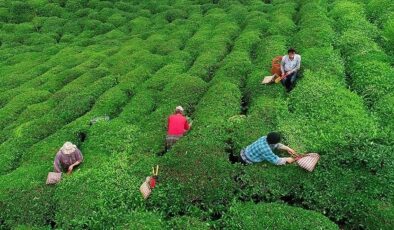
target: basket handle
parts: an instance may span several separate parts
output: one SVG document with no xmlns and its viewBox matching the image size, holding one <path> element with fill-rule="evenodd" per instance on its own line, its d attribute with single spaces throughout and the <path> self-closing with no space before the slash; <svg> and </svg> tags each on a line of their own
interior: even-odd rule
<svg viewBox="0 0 394 230">
<path fill-rule="evenodd" d="M 298 160 L 302 158 L 303 157 L 302 154 L 294 153 L 295 154 L 292 153 L 288 153 L 294 158 L 296 159 L 294 160 Z"/>
</svg>

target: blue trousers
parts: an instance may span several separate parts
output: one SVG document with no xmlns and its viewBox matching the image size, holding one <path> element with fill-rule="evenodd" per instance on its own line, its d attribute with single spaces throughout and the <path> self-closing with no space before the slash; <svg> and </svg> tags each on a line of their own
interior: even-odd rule
<svg viewBox="0 0 394 230">
<path fill-rule="evenodd" d="M 285 78 L 286 79 L 281 80 L 282 85 L 286 87 L 285 88 L 289 91 L 290 90 L 294 87 L 297 77 L 298 73 L 299 72 L 295 71 Z"/>
</svg>

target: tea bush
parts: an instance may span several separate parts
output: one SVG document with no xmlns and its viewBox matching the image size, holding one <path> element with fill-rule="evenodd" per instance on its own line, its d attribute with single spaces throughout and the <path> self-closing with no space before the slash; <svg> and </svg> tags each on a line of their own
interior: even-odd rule
<svg viewBox="0 0 394 230">
<path fill-rule="evenodd" d="M 288 108 L 291 109 L 293 116 L 283 120 L 281 129 L 286 131 L 288 140 L 300 151 L 308 151 L 317 152 L 336 147 L 347 145 L 354 145 L 374 137 L 377 132 L 376 126 L 370 116 L 365 112 L 361 98 L 345 89 L 339 84 L 325 80 L 320 81 L 314 76 L 318 75 L 321 78 L 325 78 L 324 73 L 320 72 L 311 73 L 306 71 L 304 75 L 305 80 L 302 85 L 300 84 L 291 96 L 291 101 Z M 339 103 L 337 98 L 342 98 L 341 103 Z M 332 101 L 338 101 L 334 105 Z M 308 143 L 302 141 L 306 139 Z M 303 138 L 304 134 L 308 137 Z"/>
<path fill-rule="evenodd" d="M 33 172 L 32 167 L 38 164 L 42 164 L 47 165 L 37 170 L 38 173 L 31 174 L 31 178 L 25 178 L 28 183 L 32 186 L 42 185 L 42 182 L 45 177 L 44 173 L 50 170 L 54 155 L 64 140 L 69 140 L 74 143 L 81 144 L 80 135 L 81 132 L 85 132 L 87 131 L 82 129 L 88 129 L 89 120 L 99 115 L 108 114 L 112 114 L 117 110 L 119 106 L 122 106 L 123 100 L 115 99 L 117 94 L 111 92 L 111 90 L 100 98 L 90 112 L 79 120 L 68 125 L 63 129 L 43 141 L 33 146 L 28 157 L 25 156 L 23 160 L 24 167 L 19 167 L 17 171 L 15 171 L 11 174 L 8 174 L 10 178 L 19 177 L 19 172 L 24 173 L 24 170 Z M 37 212 L 30 222 L 38 224 L 39 223 L 43 224 L 40 219 L 45 219 L 47 223 L 53 221 L 53 217 L 48 216 L 48 212 L 53 213 L 53 208 L 49 207 L 44 209 L 42 205 L 37 207 L 44 210 L 41 212 Z M 94 157 L 89 158 L 90 156 L 89 151 L 85 152 L 83 148 L 82 150 L 84 153 L 86 161 L 89 162 L 100 160 L 100 158 Z M 20 203 L 15 203 L 19 199 L 7 202 L 14 207 L 19 207 Z M 25 203 L 21 210 L 30 209 L 30 204 Z M 87 147 L 93 151 L 104 151 L 96 148 Z M 35 187 L 29 187 L 28 190 L 36 191 Z M 37 193 L 36 196 L 36 200 L 41 198 Z M 115 148 L 121 147 L 114 143 Z M 105 154 L 100 154 L 96 156 L 105 156 Z M 96 138 L 96 141 L 100 142 L 101 140 Z M 11 183 L 5 181 L 6 185 Z M 90 146 L 96 146 L 94 143 Z M 44 192 L 43 194 L 44 198 L 46 195 Z M 101 126 L 95 126 L 99 128 Z M 90 135 L 88 132 L 88 138 Z M 31 181 L 37 181 L 34 183 Z"/>
<path fill-rule="evenodd" d="M 394 112 L 394 110 L 393 105 L 392 107 L 394 97 L 392 93 L 384 96 L 378 101 L 375 107 L 375 110 L 379 119 L 382 129 L 385 133 L 384 137 L 388 139 L 386 140 L 389 145 L 390 144 L 390 140 L 392 140 L 393 134 L 393 126 L 394 124 L 392 119 L 389 119 Z"/>
<path fill-rule="evenodd" d="M 262 228 L 295 229 L 311 228 L 314 229 L 338 229 L 337 226 L 321 214 L 315 212 L 292 207 L 282 204 L 271 203 L 267 204 L 262 204 L 244 203 L 246 204 L 236 203 L 230 209 L 228 213 L 224 216 L 224 229 L 247 229 Z"/>
<path fill-rule="evenodd" d="M 30 21 L 33 19 L 34 15 L 34 10 L 32 6 L 29 3 L 20 1 L 13 1 L 10 6 L 9 10 L 9 14 L 7 19 L 11 22 L 16 23 L 20 23 Z"/>
<path fill-rule="evenodd" d="M 388 1 L 250 0 L 136 1 L 60 0 L 8 1 L 0 1 L 0 74 L 2 78 L 0 89 L 0 229 L 78 229 L 85 228 L 190 229 L 277 228 L 338 228 L 323 215 L 345 229 L 391 229 L 393 216 L 392 126 L 391 59 L 391 5 Z M 270 131 L 280 131 L 283 136 L 283 143 L 301 152 L 318 151 L 322 157 L 314 173 L 307 173 L 295 165 L 278 167 L 266 163 L 244 166 L 232 162 L 240 150 Z M 285 54 L 288 47 L 295 47 L 302 56 L 302 67 L 297 87 L 288 95 L 280 84 L 260 85 L 262 78 L 269 74 L 272 57 Z M 53 159 L 65 140 L 75 143 L 84 154 L 84 161 L 71 176 L 65 175 L 57 186 L 45 186 L 47 172 L 53 171 Z M 164 151 L 167 118 L 179 104 L 193 121 L 193 128 L 168 151 Z M 161 169 L 157 186 L 148 200 L 143 200 L 138 188 L 157 163 Z M 277 152 L 281 157 L 289 154 Z"/>
<path fill-rule="evenodd" d="M 188 217 L 184 216 L 182 217 L 177 217 L 170 220 L 168 224 L 168 227 L 172 229 L 184 229 L 199 230 L 206 229 L 206 230 L 210 229 L 209 226 L 210 226 L 209 223 L 205 223 L 201 221 L 197 218 L 193 217 Z"/>
<path fill-rule="evenodd" d="M 104 92 L 113 84 L 113 79 L 109 78 L 103 78 L 102 80 L 92 85 L 90 89 L 87 89 L 89 93 L 81 93 L 68 96 L 55 108 L 43 117 L 42 118 L 30 121 L 21 125 L 16 128 L 12 138 L 5 143 L 2 144 L 0 148 L 6 149 L 14 145 L 11 151 L 9 150 L 4 152 L 2 161 L 0 161 L 2 168 L 1 172 L 4 173 L 11 169 L 16 167 L 20 158 L 24 154 L 22 149 L 35 143 L 51 134 L 64 125 L 89 111 L 95 101 L 95 96 L 97 96 Z"/>
<path fill-rule="evenodd" d="M 180 76 L 173 78 L 172 82 L 168 83 L 161 93 L 154 98 L 156 102 L 157 108 L 150 114 L 145 114 L 145 117 L 138 122 L 138 126 L 144 130 L 136 141 L 139 145 L 133 150 L 135 151 L 157 153 L 162 152 L 164 147 L 164 138 L 165 128 L 167 124 L 166 117 L 172 113 L 177 105 L 182 105 L 186 111 L 194 111 L 195 106 L 203 94 L 206 90 L 206 83 L 200 79 L 189 76 Z M 178 85 L 182 82 L 182 86 Z M 156 131 L 160 130 L 160 132 Z"/>
<path fill-rule="evenodd" d="M 64 8 L 63 8 L 59 5 L 55 3 L 50 3 L 43 5 L 44 6 L 38 8 L 37 12 L 40 16 L 49 17 L 54 16 L 58 17 L 62 17 L 65 13 L 66 12 Z"/>
<path fill-rule="evenodd" d="M 3 128 L 14 119 L 15 119 L 20 112 L 24 110 L 27 106 L 41 102 L 47 99 L 51 94 L 47 91 L 37 91 L 33 92 L 27 92 L 23 94 L 19 95 L 14 98 L 4 107 L 0 109 L 0 127 Z"/>
<path fill-rule="evenodd" d="M 52 201 L 54 188 L 50 188 L 43 183 L 42 181 L 38 182 L 34 180 L 35 176 L 40 175 L 44 179 L 49 168 L 39 165 L 39 166 L 23 168 L 18 171 L 18 174 L 14 174 L 13 176 L 3 176 L 1 181 L 0 212 L 0 218 L 5 221 L 3 222 L 4 228 L 10 228 L 19 224 L 28 224 L 34 226 L 42 226 L 49 225 L 54 213 L 53 200 Z M 15 178 L 21 178 L 16 181 Z"/>
<path fill-rule="evenodd" d="M 365 11 L 361 4 L 344 0 L 335 1 L 329 15 L 335 22 L 336 27 L 340 31 L 345 31 L 350 29 L 362 31 L 364 34 L 368 34 L 370 36 L 376 36 L 378 30 L 374 26 L 366 21 L 365 16 Z"/>
<path fill-rule="evenodd" d="M 161 162 L 162 167 L 167 169 L 162 174 L 163 181 L 166 181 L 165 185 L 152 197 L 152 205 L 160 207 L 166 215 L 170 216 L 177 215 L 181 213 L 196 213 L 196 215 L 203 215 L 201 210 L 207 211 L 211 215 L 222 212 L 225 206 L 232 198 L 234 183 L 232 180 L 232 171 L 226 155 L 225 149 L 227 136 L 225 130 L 225 123 L 226 119 L 237 113 L 237 109 L 240 97 L 240 93 L 237 87 L 230 83 L 220 83 L 211 87 L 201 100 L 196 109 L 194 124 L 199 128 L 194 128 L 190 134 L 179 142 L 170 152 L 166 154 Z M 218 98 L 216 95 L 222 95 Z M 221 175 L 220 177 L 214 175 Z"/>
<path fill-rule="evenodd" d="M 346 58 L 347 71 L 351 78 L 351 86 L 360 94 L 364 97 L 368 106 L 373 106 L 381 96 L 389 92 L 392 78 L 393 70 L 389 66 L 389 57 L 384 60 L 379 58 L 385 55 L 377 43 L 373 41 L 377 32 L 375 27 L 367 21 L 364 11 L 361 4 L 354 3 L 347 1 L 337 1 L 330 13 L 331 18 L 336 21 L 336 29 L 341 36 L 339 40 L 338 45 L 342 53 Z M 382 84 L 383 80 L 386 84 Z"/>
<path fill-rule="evenodd" d="M 394 41 L 394 16 L 393 11 L 394 7 L 392 3 L 386 0 L 382 1 L 371 0 L 367 2 L 365 7 L 368 19 L 378 26 L 381 36 L 379 42 L 384 49 L 388 53 L 393 54 L 391 47 L 393 47 Z"/>
<path fill-rule="evenodd" d="M 360 98 L 356 95 L 347 91 L 343 86 L 342 82 L 335 79 L 330 80 L 323 74 L 317 70 L 318 79 L 311 80 L 312 72 L 305 71 L 304 76 L 307 81 L 303 81 L 301 85 L 296 88 L 291 96 L 291 102 L 289 105 L 289 109 L 292 113 L 296 113 L 297 107 L 303 107 L 302 112 L 294 117 L 302 117 L 305 122 L 299 121 L 300 127 L 288 132 L 285 138 L 290 142 L 291 137 L 295 130 L 303 130 L 304 134 L 314 132 L 304 130 L 310 124 L 314 124 L 308 119 L 313 119 L 314 113 L 319 110 L 319 116 L 323 115 L 322 111 L 328 108 L 335 110 L 328 112 L 327 118 L 318 117 L 319 122 L 322 120 L 326 121 L 337 116 L 342 117 L 347 123 L 349 117 L 353 112 L 358 111 L 357 120 L 362 117 L 364 121 L 359 124 L 347 124 L 345 130 L 366 128 L 368 130 L 351 131 L 352 135 L 357 133 L 362 136 L 358 136 L 350 137 L 348 133 L 345 138 L 347 140 L 354 139 L 344 145 L 338 143 L 330 147 L 322 147 L 320 150 L 307 148 L 303 150 L 314 151 L 318 151 L 327 156 L 327 162 L 322 163 L 322 174 L 316 172 L 314 176 L 318 177 L 337 174 L 336 178 L 341 178 L 336 182 L 327 180 L 327 188 L 332 188 L 332 194 L 337 194 L 336 197 L 341 197 L 343 201 L 337 201 L 333 202 L 328 196 L 318 202 L 315 202 L 322 196 L 316 191 L 316 198 L 309 197 L 309 202 L 305 198 L 309 196 L 298 196 L 292 197 L 293 202 L 302 199 L 302 203 L 310 208 L 321 211 L 323 207 L 325 213 L 332 219 L 351 225 L 358 226 L 372 226 L 365 218 L 369 212 L 380 205 L 384 206 L 386 201 L 378 204 L 374 203 L 379 199 L 373 189 L 365 189 L 361 195 L 360 191 L 360 186 L 365 183 L 364 179 L 370 181 L 371 187 L 379 188 L 380 193 L 384 194 L 385 189 L 381 182 L 388 180 L 392 180 L 390 173 L 384 173 L 386 178 L 374 179 L 373 174 L 381 170 L 386 171 L 385 167 L 377 166 L 382 163 L 382 158 L 389 147 L 385 146 L 355 147 L 358 146 L 365 146 L 366 143 L 372 142 L 374 138 L 380 135 L 373 119 L 366 112 Z M 341 126 L 345 123 L 337 117 L 336 121 L 328 122 L 330 128 L 323 129 L 307 138 L 310 140 L 321 135 L 316 142 L 323 143 L 327 131 L 331 128 L 334 128 L 335 132 L 343 132 L 336 128 L 334 124 L 338 121 L 337 125 Z M 312 101 L 321 93 L 325 94 L 324 98 L 330 100 L 330 106 L 321 107 L 324 100 L 321 100 L 315 105 Z M 328 84 L 334 84 L 336 93 L 343 93 L 343 96 L 337 96 L 336 99 L 328 99 L 334 94 L 323 92 L 330 88 Z M 335 107 L 353 100 L 352 105 L 358 107 L 350 110 L 350 114 L 346 114 L 348 106 L 337 111 Z M 297 100 L 297 93 L 304 93 L 308 91 L 304 86 L 314 90 L 313 96 L 302 96 L 302 102 Z M 340 141 L 341 138 L 339 133 L 326 140 L 335 141 Z M 350 159 L 346 157 L 351 155 L 343 153 L 353 152 L 357 155 L 356 159 Z M 326 83 L 325 90 L 320 90 L 319 87 L 310 85 L 316 83 L 322 86 Z M 373 149 L 374 154 L 371 154 L 365 159 L 363 153 L 371 151 Z M 391 222 L 386 217 L 381 216 L 381 223 Z M 302 139 L 302 134 L 299 135 L 293 139 L 294 143 Z M 311 182 L 310 190 L 317 191 L 320 190 L 312 187 L 318 185 Z M 357 175 L 364 175 L 358 180 L 353 178 Z M 362 207 L 359 206 L 360 199 L 363 199 L 364 203 Z M 303 189 L 309 183 L 305 178 Z M 320 123 L 313 127 L 324 127 Z M 350 196 L 342 195 L 348 193 L 355 196 Z M 348 188 L 340 185 L 345 184 L 349 185 Z M 327 74 L 335 73 L 337 71 L 331 71 Z M 279 123 L 279 127 L 287 122 Z M 295 127 L 296 121 L 290 126 Z M 349 216 L 345 213 L 354 213 Z M 283 126 L 282 130 L 287 130 Z M 316 204 L 322 202 L 320 206 Z M 327 19 L 324 23 L 328 23 Z M 369 132 L 364 136 L 363 134 Z"/>
<path fill-rule="evenodd" d="M 387 52 L 391 53 L 393 52 L 391 48 L 393 46 L 394 42 L 394 19 L 390 19 L 385 25 L 383 31 L 383 38 L 386 44 L 386 48 Z"/>
<path fill-rule="evenodd" d="M 136 156 L 129 158 L 124 155 L 117 156 L 113 155 L 112 160 L 108 160 L 91 162 L 88 164 L 97 164 L 96 167 L 78 172 L 74 173 L 72 177 L 65 178 L 56 189 L 55 200 L 54 202 L 57 207 L 57 213 L 55 217 L 56 223 L 67 228 L 79 228 L 84 226 L 94 228 L 103 228 L 114 227 L 126 220 L 121 220 L 127 217 L 132 210 L 141 210 L 144 205 L 143 199 L 139 192 L 139 188 L 145 177 L 150 171 L 150 166 L 154 164 L 154 159 L 150 156 Z M 64 200 L 63 196 L 72 197 L 70 200 Z M 96 176 L 91 177 L 92 173 Z"/>
</svg>

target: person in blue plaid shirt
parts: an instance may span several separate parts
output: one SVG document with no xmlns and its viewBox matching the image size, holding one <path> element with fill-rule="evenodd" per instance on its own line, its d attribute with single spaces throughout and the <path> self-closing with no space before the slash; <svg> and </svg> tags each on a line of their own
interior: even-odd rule
<svg viewBox="0 0 394 230">
<path fill-rule="evenodd" d="M 273 153 L 273 150 L 276 149 L 286 151 L 290 154 L 295 154 L 295 151 L 289 147 L 284 145 L 280 143 L 281 139 L 280 133 L 272 132 L 267 135 L 268 136 L 263 136 L 253 143 L 244 149 L 242 149 L 239 157 L 235 157 L 235 162 L 239 162 L 245 164 L 251 164 L 266 161 L 276 165 L 283 165 L 287 163 L 293 163 L 295 160 L 291 157 L 282 158 Z"/>
</svg>

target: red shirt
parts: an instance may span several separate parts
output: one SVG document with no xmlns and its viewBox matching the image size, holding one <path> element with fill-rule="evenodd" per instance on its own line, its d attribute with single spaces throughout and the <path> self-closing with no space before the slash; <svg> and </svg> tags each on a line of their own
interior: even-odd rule
<svg viewBox="0 0 394 230">
<path fill-rule="evenodd" d="M 181 114 L 174 114 L 168 117 L 168 130 L 167 134 L 170 135 L 174 135 L 179 136 L 183 135 L 186 131 L 188 131 L 190 127 L 189 126 L 187 119 Z"/>
</svg>

